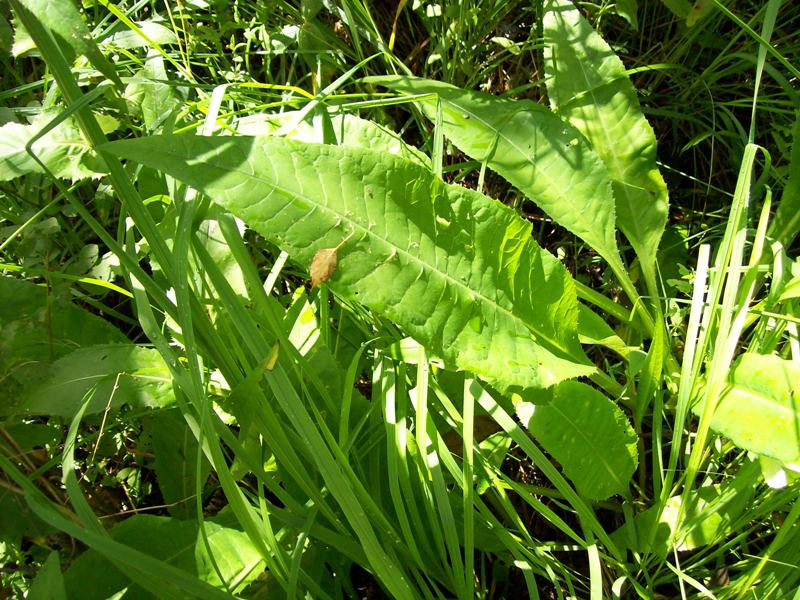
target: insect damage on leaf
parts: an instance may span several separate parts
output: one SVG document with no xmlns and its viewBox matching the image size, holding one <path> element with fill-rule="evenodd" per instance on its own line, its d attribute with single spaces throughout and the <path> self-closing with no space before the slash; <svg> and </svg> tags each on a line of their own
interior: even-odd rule
<svg viewBox="0 0 800 600">
<path fill-rule="evenodd" d="M 336 269 L 338 264 L 337 252 L 342 245 L 351 238 L 354 232 L 352 232 L 334 248 L 323 248 L 317 251 L 312 260 L 310 268 L 311 280 L 312 289 L 325 282 L 332 276 Z"/>
</svg>

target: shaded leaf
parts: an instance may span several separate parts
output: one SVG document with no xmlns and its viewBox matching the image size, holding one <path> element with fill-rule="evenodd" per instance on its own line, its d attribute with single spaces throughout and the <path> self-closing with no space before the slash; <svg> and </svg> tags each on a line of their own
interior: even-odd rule
<svg viewBox="0 0 800 600">
<path fill-rule="evenodd" d="M 111 538 L 183 570 L 212 585 L 218 586 L 222 584 L 214 568 L 200 534 L 198 523 L 193 520 L 187 521 L 147 515 L 136 515 L 125 520 L 110 531 Z M 81 598 L 85 600 L 103 600 L 126 589 L 125 597 L 147 599 L 155 597 L 140 587 L 125 573 L 112 564 L 100 553 L 94 550 L 88 550 L 77 559 L 64 574 L 68 598 Z M 241 589 L 258 575 L 261 569 L 261 561 L 258 552 L 243 532 L 206 520 L 204 525 L 214 559 L 227 583 L 233 591 Z"/>
<path fill-rule="evenodd" d="M 26 502 L 24 496 L 3 486 L 0 490 L 0 539 L 8 543 L 18 544 L 23 536 L 33 537 L 47 535 L 56 531 L 53 527 L 40 519 L 30 508 Z M 6 451 L 12 454 L 13 450 L 10 449 Z"/>
<path fill-rule="evenodd" d="M 0 277 L 0 377 L 4 381 L 0 391 L 0 406 L 16 403 L 23 387 L 44 377 L 50 362 L 63 356 L 80 347 L 93 344 L 124 343 L 128 339 L 107 321 L 70 303 L 65 295 L 41 286 L 11 277 Z"/>
<path fill-rule="evenodd" d="M 498 387 L 542 387 L 592 372 L 576 336 L 577 306 L 573 282 L 562 265 L 530 238 L 531 226 L 506 207 L 474 191 L 446 184 L 418 165 L 382 152 L 302 143 L 282 139 L 238 137 L 156 136 L 104 144 L 105 150 L 160 169 L 198 189 L 290 253 L 295 260 L 308 266 L 317 250 L 334 246 L 348 234 L 353 236 L 328 283 L 334 291 L 391 318 L 431 350 L 462 369 L 472 371 Z"/>
<path fill-rule="evenodd" d="M 651 267 L 655 261 L 657 248 L 666 223 L 667 209 L 667 190 L 656 163 L 656 141 L 654 133 L 641 111 L 636 93 L 623 64 L 610 47 L 568 0 L 546 0 L 545 5 L 544 29 L 545 41 L 544 53 L 547 89 L 553 109 L 584 134 L 605 164 L 612 178 L 616 205 L 617 222 L 643 263 Z"/>
<path fill-rule="evenodd" d="M 189 518 L 197 515 L 195 496 L 198 476 L 204 483 L 210 471 L 210 465 L 204 456 L 201 460 L 201 472 L 197 473 L 198 442 L 179 410 L 172 409 L 158 411 L 143 420 L 143 431 L 151 436 L 149 444 L 155 457 L 154 466 L 159 488 L 165 503 L 171 505 L 168 509 L 171 515 L 177 518 Z"/>
<path fill-rule="evenodd" d="M 171 377 L 167 367 L 157 350 L 129 344 L 94 346 L 78 349 L 53 362 L 41 375 L 41 379 L 31 382 L 18 396 L 0 405 L 0 414 L 50 415 L 72 417 L 90 394 L 91 400 L 85 414 L 97 413 L 126 403 L 141 408 L 154 408 L 167 406 L 174 402 Z"/>
<path fill-rule="evenodd" d="M 542 403 L 522 402 L 517 403 L 517 413 L 522 423 L 550 454 L 562 465 L 564 472 L 574 483 L 579 492 L 590 499 L 599 500 L 625 491 L 637 464 L 637 437 L 621 409 L 598 391 L 582 383 L 569 381 L 552 388 L 552 399 L 543 398 Z"/>
<path fill-rule="evenodd" d="M 60 565 L 59 554 L 57 551 L 52 551 L 40 569 L 36 577 L 31 584 L 26 597 L 29 600 L 67 600 L 67 597 Z"/>
<path fill-rule="evenodd" d="M 677 18 L 685 19 L 689 14 L 693 5 L 687 0 L 662 0 L 662 2 Z"/>
<path fill-rule="evenodd" d="M 713 0 L 696 0 L 691 7 L 689 13 L 686 18 L 686 23 L 687 27 L 692 27 L 699 22 L 714 10 L 715 6 Z"/>
<path fill-rule="evenodd" d="M 74 60 L 75 55 L 84 55 L 96 69 L 122 89 L 122 84 L 113 65 L 98 49 L 87 27 L 74 3 L 70 0 L 55 2 L 48 0 L 17 0 L 14 5 L 20 19 L 29 27 L 33 27 L 29 20 L 34 19 L 52 34 L 69 60 Z"/>
<path fill-rule="evenodd" d="M 800 230 L 800 110 L 795 115 L 795 120 L 792 129 L 792 136 L 790 158 L 790 163 L 788 167 L 788 177 L 782 193 L 780 202 L 769 230 L 770 235 L 774 237 L 786 247 L 790 246 Z"/>
</svg>

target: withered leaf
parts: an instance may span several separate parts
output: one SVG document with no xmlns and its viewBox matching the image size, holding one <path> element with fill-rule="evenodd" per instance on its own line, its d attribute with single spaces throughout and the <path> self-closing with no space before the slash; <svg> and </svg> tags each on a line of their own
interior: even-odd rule
<svg viewBox="0 0 800 600">
<path fill-rule="evenodd" d="M 317 251 L 314 256 L 311 263 L 310 269 L 312 289 L 325 282 L 332 276 L 336 269 L 338 261 L 337 256 L 337 252 L 338 248 L 324 248 Z"/>
</svg>

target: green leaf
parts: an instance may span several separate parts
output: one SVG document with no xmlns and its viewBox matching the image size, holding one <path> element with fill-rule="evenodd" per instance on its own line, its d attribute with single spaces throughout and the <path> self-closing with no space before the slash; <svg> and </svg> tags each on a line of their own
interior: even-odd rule
<svg viewBox="0 0 800 600">
<path fill-rule="evenodd" d="M 57 288 L 51 289 L 11 277 L 0 277 L 0 372 L 4 384 L 0 389 L 0 407 L 16 403 L 23 387 L 43 377 L 50 362 L 69 353 L 79 347 L 92 344 L 121 343 L 128 341 L 125 336 L 105 320 L 74 305 Z"/>
<path fill-rule="evenodd" d="M 165 83 L 169 78 L 164 65 L 164 59 L 159 53 L 147 57 L 145 64 L 137 73 L 135 78 L 127 86 L 123 96 L 132 112 L 140 113 L 148 130 L 153 131 L 162 123 L 181 102 L 181 98 L 176 87 Z"/>
<path fill-rule="evenodd" d="M 686 19 L 686 23 L 687 27 L 692 27 L 698 23 L 715 9 L 715 4 L 713 0 L 696 0 L 693 4 Z"/>
<path fill-rule="evenodd" d="M 62 575 L 58 551 L 52 551 L 34 579 L 26 596 L 27 600 L 66 600 L 67 596 Z"/>
<path fill-rule="evenodd" d="M 223 236 L 217 218 L 223 210 L 214 205 L 203 218 L 198 217 L 199 222 L 196 227 L 196 235 L 199 241 L 208 253 L 210 258 L 220 270 L 228 283 L 236 294 L 243 298 L 249 297 L 243 273 L 241 269 Z M 173 244 L 178 231 L 178 212 L 174 204 L 170 204 L 158 225 L 159 231 L 169 246 Z M 193 283 L 197 289 L 202 289 L 206 284 L 206 268 L 191 254 L 188 259 L 191 266 L 189 272 Z M 154 270 L 161 267 L 153 259 Z"/>
<path fill-rule="evenodd" d="M 638 21 L 637 14 L 638 4 L 637 0 L 617 0 L 615 10 L 616 13 L 627 21 L 630 25 L 632 30 L 638 31 Z"/>
<path fill-rule="evenodd" d="M 167 406 L 174 402 L 170 372 L 157 350 L 129 344 L 93 346 L 79 349 L 57 360 L 48 367 L 41 379 L 26 386 L 17 398 L 9 399 L 0 406 L 0 414 L 52 415 L 72 417 L 81 406 L 89 393 L 92 397 L 85 414 L 97 413 L 126 403 L 138 407 L 154 408 Z"/>
<path fill-rule="evenodd" d="M 687 0 L 662 0 L 662 2 L 677 18 L 685 19 L 689 14 L 693 5 Z"/>
<path fill-rule="evenodd" d="M 48 421 L 47 423 L 15 422 L 7 420 L 3 424 L 3 428 L 7 437 L 13 439 L 15 451 L 27 453 L 38 448 L 55 447 L 62 441 L 63 433 L 60 424 L 54 421 Z M 0 447 L 7 448 L 10 452 L 13 446 L 8 446 L 6 442 L 0 441 Z"/>
<path fill-rule="evenodd" d="M 117 48 L 130 49 L 145 47 L 152 47 L 152 43 L 162 46 L 179 43 L 177 37 L 173 31 L 160 22 L 153 20 L 148 20 L 144 21 L 134 21 L 144 35 L 130 29 L 122 29 L 109 36 L 103 41 L 103 45 L 110 45 Z"/>
<path fill-rule="evenodd" d="M 122 84 L 113 65 L 98 49 L 87 27 L 73 2 L 69 0 L 54 2 L 47 0 L 17 0 L 12 4 L 17 13 L 25 13 L 19 15 L 23 22 L 27 19 L 35 19 L 52 34 L 69 60 L 73 60 L 75 55 L 84 55 L 91 62 L 94 67 L 122 90 Z"/>
<path fill-rule="evenodd" d="M 584 344 L 593 344 L 603 346 L 615 352 L 621 356 L 627 359 L 633 348 L 627 345 L 602 317 L 583 304 L 579 305 L 579 317 L 578 332 L 580 341 Z"/>
<path fill-rule="evenodd" d="M 616 204 L 617 223 L 627 237 L 643 264 L 652 267 L 667 217 L 667 190 L 656 164 L 656 139 L 652 129 L 641 112 L 635 90 L 620 59 L 568 0 L 546 0 L 544 23 L 545 45 L 544 53 L 547 89 L 553 109 L 584 134 L 605 164 L 612 178 Z"/>
<path fill-rule="evenodd" d="M 122 342 L 127 339 L 122 333 L 105 320 L 70 303 L 65 295 L 60 294 L 58 289 L 52 289 L 12 277 L 0 277 L 0 342 L 0 355 L 21 356 L 26 360 L 44 360 L 49 354 L 58 358 L 78 346 L 94 343 L 109 343 Z"/>
<path fill-rule="evenodd" d="M 41 520 L 31 509 L 26 502 L 23 495 L 14 490 L 4 487 L 0 491 L 0 541 L 17 544 L 24 537 L 33 537 L 47 535 L 54 532 L 55 528 Z M 3 449 L 4 453 L 14 453 L 13 449 L 4 445 Z"/>
<path fill-rule="evenodd" d="M 55 127 L 32 145 L 32 151 L 43 164 L 58 177 L 76 181 L 96 175 L 102 170 L 77 126 L 70 118 Z M 0 181 L 8 181 L 27 174 L 45 172 L 26 150 L 26 145 L 32 137 L 40 132 L 56 115 L 56 111 L 45 111 L 38 114 L 30 124 L 8 123 L 0 127 Z"/>
<path fill-rule="evenodd" d="M 146 515 L 137 515 L 125 520 L 110 531 L 112 539 L 154 557 L 183 570 L 212 585 L 219 587 L 222 583 L 212 565 L 210 557 L 202 540 L 197 522 Z M 154 598 L 151 594 L 136 585 L 129 575 L 121 571 L 96 550 L 88 550 L 77 559 L 64 574 L 68 598 L 81 598 L 86 600 L 105 599 L 128 588 L 125 598 Z M 241 589 L 258 575 L 261 569 L 261 560 L 257 551 L 244 533 L 206 520 L 204 525 L 214 559 L 228 585 L 234 591 Z"/>
<path fill-rule="evenodd" d="M 787 464 L 800 463 L 800 365 L 793 361 L 780 358 L 776 356 L 745 353 L 736 362 L 729 377 L 729 386 L 721 396 L 711 421 L 711 428 L 731 440 L 740 448 L 777 459 Z M 702 414 L 704 403 L 698 403 L 691 409 L 698 415 Z"/>
<path fill-rule="evenodd" d="M 330 116 L 331 126 L 336 136 L 338 145 L 368 149 L 390 153 L 425 166 L 429 164 L 427 157 L 419 150 L 405 143 L 397 134 L 374 122 L 348 114 L 335 114 Z M 304 120 L 295 124 L 291 130 L 285 132 L 284 127 L 295 119 L 295 113 L 290 112 L 278 114 L 258 114 L 245 116 L 237 122 L 236 129 L 239 134 L 251 136 L 262 135 L 274 135 L 279 132 L 294 140 L 315 143 L 323 143 L 322 137 L 313 125 Z"/>
<path fill-rule="evenodd" d="M 178 409 L 158 411 L 142 420 L 143 431 L 151 436 L 149 444 L 155 457 L 154 466 L 157 480 L 164 502 L 170 505 L 169 513 L 176 518 L 188 518 L 197 515 L 195 497 L 198 475 L 197 468 L 198 442 Z M 203 458 L 199 477 L 204 482 L 211 470 L 208 461 Z"/>
<path fill-rule="evenodd" d="M 675 496 L 668 499 L 664 506 L 655 505 L 641 513 L 611 534 L 612 539 L 621 547 L 637 552 L 650 552 L 662 557 L 674 548 L 680 551 L 688 551 L 716 543 L 733 531 L 737 519 L 750 506 L 760 475 L 757 461 L 746 461 L 737 474 L 724 483 L 700 487 L 694 497 L 694 502 L 683 511 L 682 532 L 679 533 L 679 517 L 681 513 L 681 496 Z M 683 539 L 675 539 L 679 534 Z"/>
<path fill-rule="evenodd" d="M 586 242 L 611 264 L 621 265 L 616 239 L 614 199 L 609 175 L 602 162 L 579 132 L 547 109 L 532 102 L 507 100 L 487 94 L 460 89 L 445 83 L 410 77 L 371 77 L 366 80 L 409 95 L 432 94 L 436 97 L 415 101 L 430 120 L 436 121 L 437 102 L 441 102 L 443 132 L 455 146 L 476 160 L 483 162 L 518 188 L 559 224 Z"/>
<path fill-rule="evenodd" d="M 8 5 L 7 4 L 2 8 L 0 8 L 0 52 L 9 55 L 12 50 L 14 35 L 13 31 L 9 23 L 8 18 L 11 17 Z"/>
<path fill-rule="evenodd" d="M 482 461 L 487 465 L 491 465 L 499 471 L 506 458 L 511 447 L 512 439 L 506 432 L 501 431 L 488 437 L 481 442 L 479 446 Z M 496 480 L 494 475 L 489 470 L 484 468 L 477 471 L 475 475 L 475 490 L 477 494 L 481 495 L 485 493 L 496 485 Z"/>
<path fill-rule="evenodd" d="M 543 387 L 593 372 L 576 338 L 577 304 L 572 280 L 561 263 L 531 240 L 531 226 L 508 208 L 476 192 L 442 182 L 423 167 L 386 153 L 350 148 L 300 143 L 285 139 L 239 137 L 160 136 L 104 144 L 105 150 L 158 168 L 201 191 L 288 252 L 298 263 L 308 266 L 318 249 L 338 247 L 338 268 L 327 283 L 336 292 L 389 317 L 437 355 L 499 387 Z"/>
<path fill-rule="evenodd" d="M 517 402 L 517 414 L 521 422 L 541 444 L 562 466 L 567 477 L 571 479 L 580 493 L 590 499 L 598 500 L 627 491 L 629 481 L 637 466 L 637 437 L 624 414 L 617 405 L 594 389 L 580 382 L 569 381 L 552 388 L 552 399 L 543 398 L 543 403 Z"/>
</svg>

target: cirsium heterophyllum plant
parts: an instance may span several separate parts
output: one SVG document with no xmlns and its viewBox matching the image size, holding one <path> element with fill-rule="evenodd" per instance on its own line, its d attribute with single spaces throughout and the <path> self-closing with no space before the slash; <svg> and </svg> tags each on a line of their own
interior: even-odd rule
<svg viewBox="0 0 800 600">
<path fill-rule="evenodd" d="M 156 596 L 240 594 L 262 572 L 287 595 L 345 596 L 353 564 L 368 570 L 394 598 L 471 597 L 485 594 L 482 556 L 520 569 L 532 598 L 544 582 L 573 591 L 583 585 L 550 551 L 578 548 L 590 561 L 589 594 L 603 597 L 602 565 L 644 598 L 655 589 L 636 569 L 669 553 L 717 544 L 745 519 L 748 494 L 762 476 L 755 460 L 719 479 L 701 476 L 721 464 L 705 455 L 710 431 L 719 432 L 788 478 L 797 459 L 794 364 L 779 354 L 786 344 L 748 321 L 747 310 L 760 287 L 767 223 L 765 212 L 747 261 L 744 242 L 755 146 L 748 146 L 730 226 L 706 285 L 709 257 L 701 253 L 683 353 L 670 344 L 659 277 L 660 245 L 667 217 L 667 191 L 656 161 L 656 143 L 622 63 L 570 2 L 546 1 L 543 19 L 545 79 L 550 106 L 496 97 L 410 76 L 373 76 L 360 83 L 390 89 L 401 97 L 372 104 L 411 103 L 433 126 L 432 159 L 376 123 L 334 109 L 337 91 L 359 68 L 281 114 L 221 114 L 228 87 L 197 98 L 207 119 L 195 124 L 182 111 L 182 92 L 165 84 L 165 53 L 153 52 L 129 85 L 112 76 L 75 10 L 50 15 L 38 1 L 11 2 L 52 71 L 66 109 L 32 142 L 7 154 L 17 171 L 57 176 L 94 172 L 107 178 L 131 222 L 111 234 L 68 189 L 62 195 L 118 260 L 140 327 L 156 349 L 135 346 L 107 332 L 94 343 L 66 334 L 64 344 L 90 347 L 42 358 L 53 382 L 89 361 L 111 366 L 80 373 L 104 385 L 69 385 L 58 403 L 41 401 L 55 386 L 29 387 L 8 413 L 64 415 L 72 421 L 62 465 L 74 519 L 66 518 L 7 459 L 2 463 L 40 518 L 93 548 L 65 572 L 62 583 L 73 594 L 108 559 L 116 570 L 117 591 L 134 582 Z M 149 412 L 146 428 L 160 459 L 154 469 L 167 502 L 195 495 L 198 501 L 161 517 L 129 519 L 107 532 L 89 507 L 74 476 L 74 448 L 82 418 L 120 405 Z M 440 177 L 446 141 L 485 170 L 496 172 L 603 259 L 623 298 L 610 298 L 575 281 L 560 261 L 533 239 L 529 222 L 482 192 L 447 183 Z M 148 134 L 109 143 L 90 105 L 105 89 L 87 95 L 70 69 L 69 51 L 86 56 L 141 118 Z M 762 427 L 742 427 L 742 416 L 755 396 L 762 420 L 787 419 L 781 434 L 765 440 Z M 762 307 L 766 315 L 792 301 L 792 279 L 786 266 Z M 153 556 L 144 541 L 155 535 L 174 537 L 192 561 Z M 211 519 L 201 502 L 211 468 L 229 508 Z M 726 373 L 745 324 L 766 333 Z M 558 540 L 536 540 L 522 516 L 528 510 L 543 520 Z M 698 436 L 687 460 L 681 440 L 693 410 L 699 417 Z M 600 367 L 587 357 L 593 345 L 616 353 L 614 368 Z M 519 460 L 537 476 L 531 482 L 509 476 L 504 460 Z M 321 255 L 329 258 L 312 291 L 301 284 Z M 616 519 L 603 519 L 610 497 L 624 500 Z M 106 405 L 117 376 L 134 382 Z M 253 263 L 266 246 L 271 251 L 266 274 Z M 774 543 L 776 557 L 792 539 L 788 533 Z M 92 322 L 69 307 L 62 318 Z M 660 433 L 675 429 L 668 449 Z M 95 151 L 99 165 L 82 158 Z"/>
</svg>

